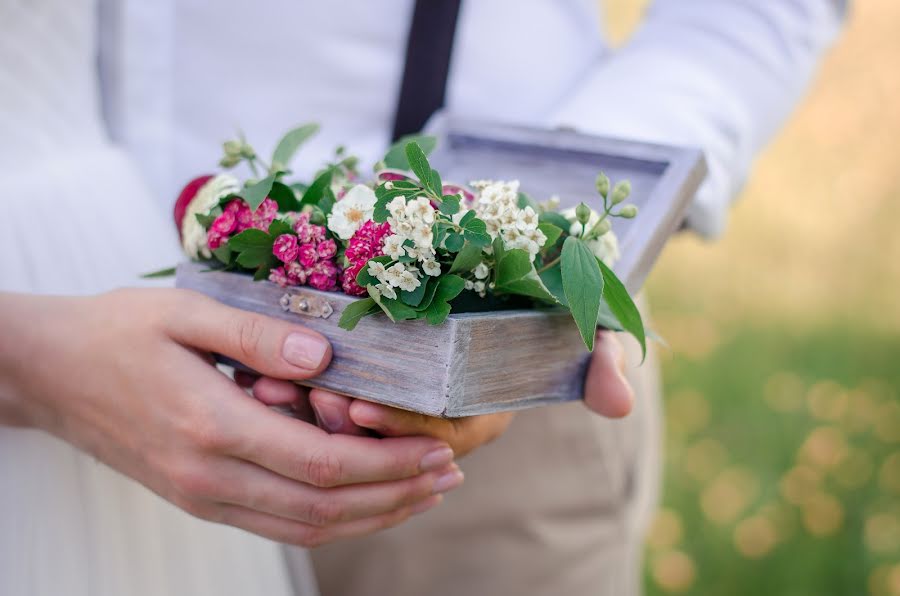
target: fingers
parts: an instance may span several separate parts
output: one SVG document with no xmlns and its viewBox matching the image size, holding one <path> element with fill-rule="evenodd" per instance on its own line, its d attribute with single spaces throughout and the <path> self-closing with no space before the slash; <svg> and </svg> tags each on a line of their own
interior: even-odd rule
<svg viewBox="0 0 900 596">
<path fill-rule="evenodd" d="M 354 400 L 349 409 L 349 416 L 355 424 L 375 431 L 383 435 L 396 437 L 400 436 L 421 435 L 435 437 L 452 443 L 455 438 L 455 426 L 451 420 L 433 417 L 414 412 L 391 407 L 362 400 Z"/>
<path fill-rule="evenodd" d="M 296 405 L 307 397 L 308 390 L 290 381 L 275 379 L 268 377 L 262 377 L 255 380 L 252 384 L 253 394 L 256 399 L 265 404 L 271 406 L 289 406 Z"/>
<path fill-rule="evenodd" d="M 360 426 L 352 420 L 349 412 L 351 404 L 356 401 L 352 398 L 320 389 L 313 389 L 309 394 L 310 403 L 315 413 L 319 426 L 331 433 L 337 433 L 349 435 L 368 436 L 367 429 Z"/>
<path fill-rule="evenodd" d="M 397 525 L 412 515 L 422 513 L 440 504 L 442 495 L 434 495 L 412 506 L 408 506 L 389 513 L 326 527 L 321 527 L 294 521 L 234 505 L 221 505 L 206 518 L 235 526 L 279 542 L 309 548 L 319 546 L 340 539 L 362 536 Z"/>
<path fill-rule="evenodd" d="M 611 418 L 619 418 L 627 415 L 633 407 L 634 393 L 624 374 L 624 351 L 618 339 L 612 332 L 602 331 L 597 334 L 595 346 L 586 378 L 584 399 L 588 408 L 601 415 Z"/>
<path fill-rule="evenodd" d="M 320 487 L 329 487 L 360 483 L 402 479 L 443 468 L 453 461 L 453 452 L 446 443 L 425 437 L 385 439 L 329 434 L 319 428 L 274 412 L 252 400 L 234 401 L 229 411 L 231 417 L 227 424 L 227 436 L 222 441 L 232 455 L 252 462 L 284 476 Z"/>
<path fill-rule="evenodd" d="M 365 484 L 327 489 L 319 488 L 296 482 L 244 461 L 231 459 L 217 465 L 217 480 L 211 488 L 209 499 L 241 506 L 317 526 L 327 526 L 388 513 L 404 507 L 412 506 L 433 495 L 447 492 L 459 486 L 463 480 L 462 473 L 455 463 L 437 471 L 398 481 Z"/>
<path fill-rule="evenodd" d="M 332 353 L 330 344 L 323 336 L 303 327 L 265 316 L 229 307 L 194 292 L 178 291 L 178 297 L 164 322 L 165 329 L 169 336 L 184 345 L 225 355 L 267 376 L 283 379 L 299 380 L 314 377 L 322 371 L 330 361 Z"/>
</svg>

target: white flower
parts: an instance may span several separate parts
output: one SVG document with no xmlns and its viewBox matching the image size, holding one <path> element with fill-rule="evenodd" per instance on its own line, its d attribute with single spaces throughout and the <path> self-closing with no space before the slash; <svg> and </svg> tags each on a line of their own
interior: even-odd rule
<svg viewBox="0 0 900 596">
<path fill-rule="evenodd" d="M 380 280 L 385 275 L 386 269 L 383 263 L 374 260 L 368 262 L 368 274 Z"/>
<path fill-rule="evenodd" d="M 482 262 L 477 265 L 473 270 L 474 274 L 477 279 L 482 280 L 487 278 L 489 274 L 489 269 L 487 265 Z"/>
<path fill-rule="evenodd" d="M 473 285 L 473 289 L 478 293 L 483 296 L 485 291 L 485 283 L 482 281 L 476 281 Z"/>
<path fill-rule="evenodd" d="M 422 224 L 414 229 L 412 233 L 412 239 L 418 248 L 431 247 L 433 240 L 433 235 L 431 226 L 427 224 Z"/>
<path fill-rule="evenodd" d="M 529 206 L 527 206 L 519 211 L 516 216 L 516 225 L 520 231 L 528 231 L 536 229 L 538 225 L 538 214 Z"/>
<path fill-rule="evenodd" d="M 429 224 L 434 223 L 434 215 L 435 211 L 431 204 L 429 199 L 425 197 L 418 197 L 407 203 L 405 210 L 406 216 L 415 222 L 422 222 Z"/>
<path fill-rule="evenodd" d="M 538 249 L 542 248 L 547 241 L 546 235 L 539 229 L 533 229 L 526 232 L 525 236 L 531 241 L 538 245 Z"/>
<path fill-rule="evenodd" d="M 441 269 L 440 265 L 436 260 L 432 259 L 425 259 L 422 264 L 422 268 L 426 275 L 435 277 L 441 275 Z"/>
<path fill-rule="evenodd" d="M 399 219 L 402 219 L 405 214 L 406 201 L 404 197 L 400 196 L 397 196 L 388 203 L 387 208 L 392 217 Z"/>
<path fill-rule="evenodd" d="M 340 238 L 344 240 L 350 239 L 357 230 L 368 220 L 372 219 L 375 205 L 377 199 L 373 190 L 367 186 L 361 184 L 352 187 L 343 198 L 335 203 L 328 217 L 328 228 Z"/>
<path fill-rule="evenodd" d="M 397 235 L 399 235 L 404 238 L 409 238 L 413 234 L 414 228 L 413 224 L 408 221 L 398 221 L 390 224 L 392 229 Z"/>
<path fill-rule="evenodd" d="M 474 283 L 470 280 L 465 280 L 464 287 L 467 290 L 472 290 L 474 287 Z"/>
<path fill-rule="evenodd" d="M 187 207 L 181 226 L 182 246 L 186 254 L 194 259 L 201 257 L 210 259 L 212 255 L 207 244 L 207 232 L 196 218 L 198 214 L 207 215 L 212 209 L 216 207 L 221 199 L 231 194 L 239 192 L 241 187 L 239 181 L 231 175 L 225 174 L 220 174 L 207 181 L 199 190 Z"/>
<path fill-rule="evenodd" d="M 596 256 L 608 266 L 611 267 L 618 261 L 620 255 L 617 237 L 611 230 L 596 239 L 588 242 L 588 246 Z"/>
<path fill-rule="evenodd" d="M 389 299 L 396 299 L 397 295 L 395 291 L 391 286 L 384 283 L 382 283 L 375 286 L 382 296 Z"/>
<path fill-rule="evenodd" d="M 395 234 L 385 238 L 383 252 L 395 260 L 400 258 L 404 253 L 403 245 L 405 238 L 399 235 Z"/>
<path fill-rule="evenodd" d="M 403 274 L 406 273 L 406 267 L 401 263 L 396 263 L 385 270 L 384 281 L 391 286 L 396 287 L 400 285 Z"/>
<path fill-rule="evenodd" d="M 400 275 L 399 287 L 403 290 L 409 292 L 413 291 L 421 285 L 421 283 L 415 274 L 411 271 L 407 270 Z"/>
</svg>

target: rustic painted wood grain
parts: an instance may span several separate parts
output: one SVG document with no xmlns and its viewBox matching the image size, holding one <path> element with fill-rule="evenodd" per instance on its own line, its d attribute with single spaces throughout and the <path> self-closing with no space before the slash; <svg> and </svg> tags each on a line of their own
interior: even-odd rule
<svg viewBox="0 0 900 596">
<path fill-rule="evenodd" d="M 582 396 L 584 373 L 589 356 L 568 313 L 554 309 L 452 314 L 444 325 L 433 327 L 422 321 L 391 323 L 383 314 L 363 319 L 352 333 L 336 327 L 343 309 L 355 298 L 304 288 L 283 289 L 269 282 L 254 282 L 246 275 L 222 272 L 203 272 L 206 266 L 188 262 L 178 267 L 177 286 L 202 292 L 230 305 L 302 324 L 327 336 L 335 349 L 332 364 L 321 376 L 305 384 L 435 416 L 458 417 L 578 399 Z M 520 179 L 522 189 L 540 201 L 557 194 L 566 206 L 583 201 L 599 209 L 600 199 L 593 187 L 597 173 L 602 169 L 615 181 L 629 179 L 632 184 L 632 200 L 641 210 L 634 220 L 614 220 L 613 228 L 620 240 L 622 257 L 614 269 L 632 293 L 639 289 L 668 238 L 680 225 L 689 202 L 707 171 L 700 151 L 597 137 L 567 131 L 546 131 L 444 117 L 436 120 L 431 130 L 441 138 L 431 160 L 445 180 L 465 183 L 476 178 Z M 286 293 L 326 299 L 335 310 L 328 319 L 316 318 L 285 311 L 279 302 Z"/>
</svg>

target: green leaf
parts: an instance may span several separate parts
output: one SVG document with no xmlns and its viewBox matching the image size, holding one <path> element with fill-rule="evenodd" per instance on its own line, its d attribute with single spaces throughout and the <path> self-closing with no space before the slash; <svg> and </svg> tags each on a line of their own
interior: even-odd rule
<svg viewBox="0 0 900 596">
<path fill-rule="evenodd" d="M 562 306 L 568 308 L 568 303 L 566 299 L 562 281 L 561 267 L 558 264 L 544 271 L 539 274 L 542 281 L 548 290 Z"/>
<path fill-rule="evenodd" d="M 244 188 L 240 195 L 243 200 L 249 205 L 250 209 L 254 212 L 268 196 L 276 179 L 277 174 L 270 174 L 261 180 Z"/>
<path fill-rule="evenodd" d="M 538 224 L 538 229 L 543 232 L 547 239 L 542 248 L 546 248 L 554 246 L 559 239 L 563 232 L 563 230 L 556 225 L 548 222 L 543 222 Z"/>
<path fill-rule="evenodd" d="M 451 216 L 459 212 L 460 206 L 460 199 L 458 195 L 443 195 L 439 210 L 446 215 Z"/>
<path fill-rule="evenodd" d="M 289 131 L 280 139 L 272 156 L 271 164 L 273 168 L 281 167 L 286 168 L 292 160 L 296 152 L 303 143 L 319 131 L 319 124 L 309 123 L 297 127 Z"/>
<path fill-rule="evenodd" d="M 553 303 L 558 302 L 544 284 L 538 275 L 528 252 L 521 249 L 513 249 L 508 251 L 498 260 L 495 290 L 496 292 L 528 296 Z"/>
<path fill-rule="evenodd" d="M 232 252 L 231 247 L 229 243 L 225 243 L 220 245 L 217 249 L 211 251 L 214 257 L 222 263 L 226 265 L 231 265 Z"/>
<path fill-rule="evenodd" d="M 277 203 L 279 212 L 299 211 L 301 206 L 293 190 L 282 182 L 276 181 L 273 184 L 268 196 Z"/>
<path fill-rule="evenodd" d="M 483 259 L 483 248 L 470 242 L 466 242 L 457 254 L 453 262 L 449 271 L 450 273 L 463 272 L 467 272 L 473 270 Z"/>
<path fill-rule="evenodd" d="M 471 218 L 464 226 L 464 235 L 466 240 L 477 246 L 485 247 L 491 244 L 491 238 L 487 231 L 486 223 L 482 220 L 477 218 Z"/>
<path fill-rule="evenodd" d="M 216 218 L 217 216 L 211 214 L 207 214 L 197 213 L 195 215 L 196 219 L 205 230 L 208 230 Z"/>
<path fill-rule="evenodd" d="M 524 209 L 526 207 L 531 207 L 535 212 L 539 212 L 539 206 L 535 200 L 527 194 L 523 192 L 519 192 L 517 198 L 517 204 L 520 209 Z"/>
<path fill-rule="evenodd" d="M 353 302 L 345 307 L 338 324 L 339 327 L 348 331 L 352 331 L 357 325 L 360 320 L 366 316 L 377 313 L 380 309 L 377 303 L 371 298 L 364 298 Z"/>
<path fill-rule="evenodd" d="M 428 186 L 432 170 L 425 154 L 419 145 L 413 141 L 406 144 L 405 151 L 410 168 L 424 186 Z"/>
<path fill-rule="evenodd" d="M 570 236 L 564 241 L 561 257 L 561 269 L 564 292 L 571 312 L 585 344 L 589 351 L 593 348 L 599 314 L 599 309 L 604 287 L 604 279 L 598 266 L 598 261 L 586 243 L 577 238 Z"/>
<path fill-rule="evenodd" d="M 418 318 L 418 312 L 414 309 L 408 306 L 399 300 L 393 299 L 387 299 L 382 296 L 381 300 L 382 308 L 388 311 L 394 321 L 400 321 L 414 319 Z"/>
<path fill-rule="evenodd" d="M 436 303 L 436 306 L 430 308 L 425 312 L 425 316 L 429 324 L 434 325 L 442 324 L 447 318 L 451 311 L 451 305 L 446 302 Z"/>
<path fill-rule="evenodd" d="M 458 252 L 464 246 L 465 240 L 464 236 L 460 234 L 454 232 L 450 232 L 445 239 L 444 243 L 448 251 L 453 252 Z"/>
<path fill-rule="evenodd" d="M 387 207 L 388 203 L 398 196 L 404 196 L 407 200 L 421 191 L 419 185 L 411 181 L 392 181 L 392 188 L 388 189 L 384 183 L 375 188 L 376 200 L 376 204 L 374 210 L 373 219 L 378 223 L 384 223 L 390 215 Z"/>
<path fill-rule="evenodd" d="M 318 206 L 320 202 L 325 195 L 331 184 L 334 172 L 333 168 L 328 168 L 317 176 L 304 193 L 300 203 L 301 206 L 309 204 Z"/>
<path fill-rule="evenodd" d="M 442 191 L 443 187 L 441 177 L 437 170 L 431 169 L 428 177 L 426 186 L 434 197 L 442 197 Z"/>
<path fill-rule="evenodd" d="M 239 233 L 228 240 L 228 243 L 233 250 L 240 251 L 261 247 L 266 247 L 271 249 L 273 243 L 273 239 L 267 232 L 252 228 Z"/>
<path fill-rule="evenodd" d="M 625 331 L 624 327 L 622 326 L 617 317 L 613 314 L 605 300 L 600 303 L 598 322 L 598 326 L 605 329 L 618 332 Z"/>
<path fill-rule="evenodd" d="M 162 269 L 147 273 L 141 275 L 140 278 L 145 279 L 165 278 L 173 276 L 176 274 L 176 267 L 169 267 Z"/>
<path fill-rule="evenodd" d="M 269 235 L 274 239 L 283 234 L 292 234 L 293 230 L 291 226 L 286 222 L 282 220 L 276 219 L 269 225 L 268 231 Z"/>
<path fill-rule="evenodd" d="M 550 211 L 546 212 L 540 213 L 539 218 L 539 222 L 544 223 L 549 223 L 554 225 L 566 232 L 568 232 L 572 224 L 564 216 L 557 212 Z"/>
<path fill-rule="evenodd" d="M 403 291 L 399 292 L 401 301 L 409 306 L 417 309 L 421 303 L 426 293 L 427 287 L 427 279 L 422 279 L 419 286 L 413 292 Z"/>
<path fill-rule="evenodd" d="M 607 265 L 595 258 L 601 272 L 605 285 L 603 297 L 611 312 L 620 323 L 623 328 L 637 339 L 642 349 L 642 358 L 646 357 L 646 338 L 644 326 L 640 313 L 624 285 Z"/>
<path fill-rule="evenodd" d="M 257 268 L 273 260 L 272 249 L 274 238 L 264 231 L 253 229 L 248 229 L 232 237 L 228 242 L 232 251 L 239 253 L 236 260 L 239 265 L 246 268 Z"/>
<path fill-rule="evenodd" d="M 391 146 L 389 150 L 382 160 L 387 168 L 406 170 L 410 170 L 410 165 L 405 152 L 406 145 L 412 142 L 416 143 L 426 155 L 430 154 L 436 146 L 437 142 L 437 138 L 433 136 L 423 135 L 408 135 L 401 138 Z"/>
<path fill-rule="evenodd" d="M 278 265 L 278 260 L 273 255 L 269 255 L 268 259 L 260 265 L 254 274 L 253 279 L 255 281 L 262 281 L 267 279 L 272 268 Z"/>
<path fill-rule="evenodd" d="M 419 304 L 414 308 L 420 312 L 425 311 L 430 306 L 434 299 L 439 283 L 439 277 L 429 277 L 424 284 L 426 287 L 422 298 Z"/>
<path fill-rule="evenodd" d="M 475 210 L 470 210 L 465 213 L 460 220 L 458 225 L 464 229 L 476 216 Z"/>
</svg>

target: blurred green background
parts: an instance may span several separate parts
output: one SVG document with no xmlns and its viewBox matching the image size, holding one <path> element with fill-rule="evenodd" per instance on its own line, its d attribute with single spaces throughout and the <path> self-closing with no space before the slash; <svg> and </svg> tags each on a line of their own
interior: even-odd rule
<svg viewBox="0 0 900 596">
<path fill-rule="evenodd" d="M 667 414 L 666 479 L 662 504 L 647 546 L 646 586 L 649 594 L 900 595 L 900 233 L 900 34 L 900 1 L 860 0 L 854 5 L 846 31 L 825 62 L 810 93 L 781 134 L 761 157 L 722 240 L 710 245 L 685 235 L 671 243 L 649 282 L 654 324 L 671 346 L 663 352 Z M 605 0 L 614 39 L 625 40 L 639 19 L 646 0 Z"/>
</svg>

